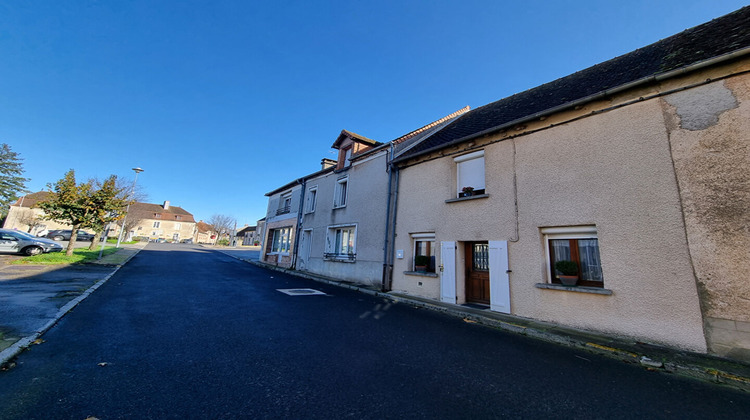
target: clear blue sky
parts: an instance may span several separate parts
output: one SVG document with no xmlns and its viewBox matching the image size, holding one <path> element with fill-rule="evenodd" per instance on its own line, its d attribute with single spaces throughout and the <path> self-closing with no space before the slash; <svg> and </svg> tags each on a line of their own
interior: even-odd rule
<svg viewBox="0 0 750 420">
<path fill-rule="evenodd" d="M 217 213 L 233 216 L 241 224 L 252 224 L 266 215 L 266 192 L 316 170 L 343 128 L 379 141 L 388 141 L 467 105 L 474 108 L 555 79 L 651 43 L 744 6 L 746 2 L 725 0 L 538 1 L 438 1 L 221 1 L 61 1 L 19 0 L 0 2 L 0 142 L 8 143 L 23 159 L 29 189 L 37 192 L 72 168 L 80 180 L 114 174 L 132 179 L 132 166 L 146 169 L 137 180 L 153 204 L 168 200 L 204 220 Z"/>
</svg>

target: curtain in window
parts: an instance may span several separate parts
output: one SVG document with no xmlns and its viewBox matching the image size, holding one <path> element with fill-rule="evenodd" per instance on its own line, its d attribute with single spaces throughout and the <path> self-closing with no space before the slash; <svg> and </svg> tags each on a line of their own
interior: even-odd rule
<svg viewBox="0 0 750 420">
<path fill-rule="evenodd" d="M 592 281 L 603 281 L 598 243 L 598 239 L 580 239 L 578 242 L 580 261 L 580 268 L 582 279 Z"/>
<path fill-rule="evenodd" d="M 571 260 L 570 240 L 566 239 L 555 239 L 549 241 L 552 250 L 553 258 L 552 264 L 553 268 L 556 262 L 566 260 Z M 559 274 L 561 274 L 556 270 L 554 271 Z"/>
</svg>

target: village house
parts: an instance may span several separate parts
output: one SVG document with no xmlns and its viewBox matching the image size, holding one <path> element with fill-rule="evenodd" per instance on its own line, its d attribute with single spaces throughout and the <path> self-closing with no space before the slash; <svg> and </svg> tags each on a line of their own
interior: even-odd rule
<svg viewBox="0 0 750 420">
<path fill-rule="evenodd" d="M 299 270 L 380 288 L 382 282 L 385 257 L 383 244 L 386 239 L 391 176 L 388 170 L 390 160 L 401 151 L 429 136 L 454 119 L 468 111 L 467 107 L 389 142 L 382 143 L 343 129 L 331 147 L 339 153 L 333 171 L 328 170 L 306 178 L 303 210 L 300 227 L 301 234 L 295 268 Z"/>
<path fill-rule="evenodd" d="M 44 211 L 36 206 L 37 203 L 48 199 L 52 193 L 47 191 L 41 191 L 24 195 L 10 205 L 8 213 L 3 225 L 4 229 L 17 229 L 38 236 L 46 234 L 49 230 L 64 229 L 71 229 L 69 225 L 64 224 L 51 220 L 44 220 Z"/>
<path fill-rule="evenodd" d="M 392 278 L 385 278 L 384 289 L 454 304 L 467 304 L 490 310 L 690 350 L 750 361 L 750 210 L 750 6 L 730 14 L 603 63 L 468 112 L 394 160 L 398 176 L 398 205 L 391 219 L 396 221 L 394 243 L 390 246 Z M 570 274 L 576 286 L 566 285 Z"/>
<path fill-rule="evenodd" d="M 162 205 L 156 204 L 135 202 L 130 205 L 126 221 L 127 235 L 122 239 L 139 238 L 149 240 L 160 240 L 179 242 L 184 239 L 191 239 L 195 236 L 196 224 L 193 215 L 180 207 L 171 205 L 169 201 L 164 201 Z M 111 226 L 109 237 L 119 236 L 122 220 Z"/>
</svg>

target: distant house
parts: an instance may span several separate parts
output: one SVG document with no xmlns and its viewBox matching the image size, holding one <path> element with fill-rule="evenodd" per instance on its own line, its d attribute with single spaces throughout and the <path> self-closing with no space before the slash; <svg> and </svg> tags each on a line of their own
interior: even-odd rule
<svg viewBox="0 0 750 420">
<path fill-rule="evenodd" d="M 194 243 L 205 244 L 215 244 L 218 239 L 216 233 L 210 225 L 201 220 L 196 223 L 194 239 Z"/>
<path fill-rule="evenodd" d="M 69 225 L 59 223 L 55 221 L 43 219 L 44 211 L 36 206 L 38 202 L 49 199 L 53 193 L 45 191 L 40 191 L 23 196 L 10 206 L 8 214 L 4 222 L 3 227 L 7 229 L 15 229 L 27 232 L 36 235 L 44 235 L 48 230 L 63 229 L 70 229 Z"/>
<path fill-rule="evenodd" d="M 394 160 L 399 180 L 395 243 L 387 252 L 392 255 L 392 291 L 453 304 L 469 304 L 495 311 L 697 351 L 750 360 L 750 282 L 746 281 L 750 270 L 750 28 L 750 6 L 606 62 L 471 111 Z M 572 272 L 564 273 L 561 261 L 572 262 Z M 577 286 L 566 286 L 568 273 L 577 280 Z M 426 269 L 418 260 L 437 261 Z"/>
<path fill-rule="evenodd" d="M 236 233 L 236 237 L 239 243 L 244 246 L 252 246 L 261 241 L 257 234 L 257 227 L 246 225 L 240 229 Z"/>
<path fill-rule="evenodd" d="M 138 202 L 131 204 L 127 217 L 125 221 L 128 229 L 127 236 L 152 240 L 161 239 L 178 242 L 184 239 L 191 239 L 195 236 L 196 223 L 192 214 L 180 207 L 172 206 L 169 201 L 165 201 L 162 205 Z M 109 236 L 119 236 L 121 220 L 110 232 Z"/>
</svg>

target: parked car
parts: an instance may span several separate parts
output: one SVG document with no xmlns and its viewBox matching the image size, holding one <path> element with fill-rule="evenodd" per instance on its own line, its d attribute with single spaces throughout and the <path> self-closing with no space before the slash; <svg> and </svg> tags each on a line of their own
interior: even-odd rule
<svg viewBox="0 0 750 420">
<path fill-rule="evenodd" d="M 39 238 L 21 231 L 6 229 L 0 229 L 0 252 L 5 252 L 20 253 L 28 256 L 37 255 L 43 253 L 54 252 L 58 252 L 62 250 L 62 246 L 54 241 L 44 238 Z"/>
<path fill-rule="evenodd" d="M 181 243 L 191 244 L 193 243 L 193 239 L 185 239 L 181 240 Z"/>
<path fill-rule="evenodd" d="M 72 230 L 52 230 L 47 233 L 46 237 L 58 241 L 66 240 L 66 241 L 70 240 L 72 234 Z M 79 241 L 92 241 L 95 235 L 89 233 L 82 230 L 78 230 L 77 239 Z"/>
</svg>

